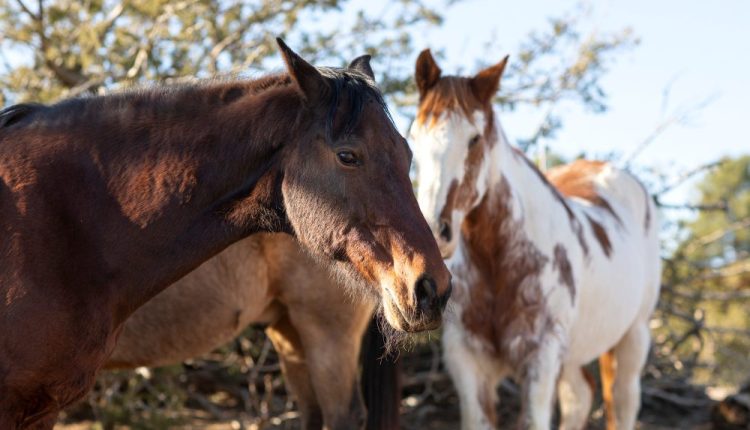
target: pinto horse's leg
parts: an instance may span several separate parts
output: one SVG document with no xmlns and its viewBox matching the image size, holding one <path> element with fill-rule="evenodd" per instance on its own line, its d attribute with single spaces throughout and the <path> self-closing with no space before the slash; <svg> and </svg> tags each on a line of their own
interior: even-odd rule
<svg viewBox="0 0 750 430">
<path fill-rule="evenodd" d="M 304 349 L 300 340 L 299 335 L 286 314 L 265 330 L 271 340 L 279 356 L 282 368 L 287 386 L 296 398 L 300 412 L 303 430 L 321 430 L 323 425 L 323 416 L 315 394 L 307 365 Z"/>
<path fill-rule="evenodd" d="M 557 336 L 550 334 L 544 337 L 539 348 L 528 363 L 526 370 L 524 397 L 524 409 L 522 413 L 522 427 L 527 429 L 548 430 L 551 424 L 552 412 L 558 378 L 561 371 L 561 354 L 563 347 Z"/>
<path fill-rule="evenodd" d="M 498 424 L 495 409 L 498 402 L 496 387 L 500 377 L 494 374 L 488 374 L 478 361 L 482 359 L 464 343 L 469 335 L 449 321 L 446 322 L 442 338 L 443 342 L 443 355 L 445 363 L 459 396 L 461 416 L 461 430 L 486 430 L 495 429 Z"/>
<path fill-rule="evenodd" d="M 616 374 L 615 365 L 614 351 L 610 350 L 601 355 L 599 359 L 599 365 L 602 389 L 602 393 L 606 422 L 606 430 L 617 430 L 613 394 L 613 388 Z"/>
<path fill-rule="evenodd" d="M 565 364 L 563 368 L 560 381 L 558 385 L 558 395 L 560 403 L 561 416 L 560 429 L 571 430 L 580 430 L 584 428 L 591 408 L 594 389 L 594 382 L 586 372 L 586 370 L 575 364 Z"/>
<path fill-rule="evenodd" d="M 614 387 L 614 397 L 616 421 L 618 430 L 629 430 L 635 428 L 638 412 L 640 408 L 640 381 L 641 373 L 646 361 L 650 345 L 650 333 L 647 320 L 637 322 L 627 331 L 625 335 L 615 347 L 614 351 L 616 367 L 616 373 Z"/>
</svg>

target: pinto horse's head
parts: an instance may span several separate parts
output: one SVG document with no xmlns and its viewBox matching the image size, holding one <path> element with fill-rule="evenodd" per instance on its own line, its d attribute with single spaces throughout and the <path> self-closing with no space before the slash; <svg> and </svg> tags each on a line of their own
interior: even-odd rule
<svg viewBox="0 0 750 430">
<path fill-rule="evenodd" d="M 409 332 L 437 328 L 441 322 L 441 316 L 449 296 L 451 280 L 434 239 L 417 203 L 408 174 L 412 155 L 405 140 L 396 130 L 380 93 L 376 87 L 368 56 L 358 57 L 345 69 L 315 68 L 279 41 L 288 72 L 302 99 L 303 109 L 296 121 L 293 141 L 287 142 L 281 187 L 286 215 L 300 242 L 315 255 L 328 261 L 351 283 L 362 286 L 381 298 L 385 318 L 395 329 Z"/>
<path fill-rule="evenodd" d="M 479 204 L 486 192 L 489 172 L 488 161 L 491 148 L 497 139 L 491 101 L 499 86 L 499 81 L 507 62 L 507 57 L 499 63 L 480 72 L 472 77 L 441 76 L 441 70 L 436 63 L 429 50 L 424 50 L 418 57 L 415 77 L 420 96 L 420 102 L 417 117 L 411 128 L 410 137 L 415 154 L 418 185 L 418 202 L 438 242 L 442 255 L 447 258 L 455 251 L 463 217 Z"/>
</svg>

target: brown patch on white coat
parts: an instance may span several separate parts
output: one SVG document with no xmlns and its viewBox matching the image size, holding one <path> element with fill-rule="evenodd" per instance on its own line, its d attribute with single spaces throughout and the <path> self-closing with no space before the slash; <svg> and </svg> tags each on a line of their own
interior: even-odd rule
<svg viewBox="0 0 750 430">
<path fill-rule="evenodd" d="M 605 255 L 608 257 L 612 254 L 612 246 L 608 235 L 605 228 L 598 222 L 593 219 L 587 215 L 587 218 L 591 226 L 593 233 L 597 240 L 600 244 Z"/>
<path fill-rule="evenodd" d="M 554 198 L 564 209 L 570 224 L 571 230 L 574 232 L 578 242 L 585 256 L 588 257 L 589 253 L 588 244 L 586 240 L 582 223 L 576 216 L 572 210 L 566 198 L 570 196 L 565 195 L 557 188 L 555 184 L 551 183 L 549 178 L 542 173 L 518 148 L 512 147 L 511 149 L 514 157 L 521 162 L 527 165 L 532 172 L 535 173 L 540 182 L 543 183 Z"/>
<path fill-rule="evenodd" d="M 569 164 L 558 166 L 549 170 L 546 175 L 548 179 L 563 196 L 580 198 L 608 212 L 612 216 L 621 224 L 623 222 L 610 204 L 597 190 L 594 178 L 606 168 L 610 165 L 605 162 L 580 159 Z"/>
<path fill-rule="evenodd" d="M 460 110 L 470 119 L 474 111 L 482 111 L 487 118 L 491 119 L 494 114 L 492 106 L 489 102 L 499 88 L 499 78 L 502 74 L 508 61 L 508 55 L 497 64 L 482 71 L 473 78 L 451 76 L 441 77 L 442 71 L 436 63 L 429 50 L 423 50 L 418 58 L 415 78 L 418 86 L 420 102 L 416 120 L 423 124 L 429 116 L 434 121 L 447 112 Z M 491 133 L 494 129 L 492 120 L 485 123 L 485 138 L 494 143 Z"/>
<path fill-rule="evenodd" d="M 622 220 L 607 200 L 598 192 L 595 181 L 596 176 L 610 165 L 605 162 L 579 159 L 569 164 L 553 168 L 548 171 L 546 176 L 552 185 L 565 197 L 582 199 L 592 205 L 605 211 L 615 219 L 619 225 L 622 225 Z M 612 252 L 612 243 L 605 227 L 599 222 L 587 215 L 586 217 L 591 227 L 593 233 L 605 254 L 608 258 Z"/>
<path fill-rule="evenodd" d="M 514 367 L 521 367 L 538 346 L 540 331 L 546 323 L 540 323 L 544 319 L 545 301 L 540 284 L 540 277 L 549 260 L 524 236 L 522 226 L 511 216 L 510 201 L 510 188 L 504 178 L 495 195 L 486 195 L 479 206 L 467 216 L 463 224 L 462 233 L 466 246 L 467 257 L 477 271 L 477 277 L 469 289 L 465 310 L 461 316 L 462 325 L 474 335 L 481 339 L 492 355 L 505 358 Z M 493 240 L 493 233 L 505 240 Z"/>
<path fill-rule="evenodd" d="M 553 263 L 555 268 L 559 273 L 559 277 L 558 279 L 561 285 L 565 285 L 569 290 L 571 298 L 571 302 L 575 302 L 575 296 L 576 292 L 574 279 L 571 266 L 567 256 L 567 252 L 565 248 L 562 244 L 559 243 L 555 245 L 554 252 L 554 259 Z"/>
</svg>

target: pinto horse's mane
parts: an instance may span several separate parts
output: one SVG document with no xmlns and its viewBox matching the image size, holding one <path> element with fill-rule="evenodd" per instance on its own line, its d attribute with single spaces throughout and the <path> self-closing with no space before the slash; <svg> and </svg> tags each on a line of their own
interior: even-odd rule
<svg viewBox="0 0 750 430">
<path fill-rule="evenodd" d="M 93 125 L 115 114 L 135 110 L 155 120 L 160 120 L 183 114 L 199 114 L 208 107 L 218 107 L 230 104 L 243 97 L 277 89 L 289 89 L 293 81 L 286 72 L 250 80 L 231 80 L 209 79 L 186 84 L 155 85 L 126 90 L 102 96 L 82 96 L 61 101 L 52 105 L 32 104 L 19 104 L 0 110 L 0 129 L 12 126 L 26 124 L 36 121 L 61 123 L 72 125 L 80 121 Z M 345 68 L 318 67 L 317 69 L 329 84 L 326 127 L 329 133 L 350 133 L 359 122 L 365 103 L 373 101 L 386 112 L 389 119 L 393 121 L 384 98 L 371 79 L 359 71 Z M 336 113 L 343 113 L 339 119 Z"/>
</svg>

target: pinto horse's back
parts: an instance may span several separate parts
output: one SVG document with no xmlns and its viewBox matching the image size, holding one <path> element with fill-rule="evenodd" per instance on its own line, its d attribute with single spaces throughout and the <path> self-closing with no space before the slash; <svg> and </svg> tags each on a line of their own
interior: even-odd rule
<svg viewBox="0 0 750 430">
<path fill-rule="evenodd" d="M 635 225 L 641 225 L 644 233 L 654 230 L 655 206 L 651 197 L 641 183 L 630 173 L 615 167 L 607 162 L 585 160 L 581 159 L 568 164 L 550 169 L 546 175 L 550 182 L 567 198 L 580 199 L 587 201 L 594 205 L 605 209 L 620 222 L 624 222 L 623 217 L 631 217 Z"/>
<path fill-rule="evenodd" d="M 603 210 L 613 221 L 633 235 L 643 239 L 642 245 L 649 253 L 644 255 L 645 259 L 659 261 L 659 253 L 658 234 L 659 224 L 657 209 L 653 199 L 644 186 L 634 175 L 607 162 L 585 160 L 581 159 L 549 170 L 546 175 L 548 179 L 562 195 L 568 199 L 586 201 L 588 206 Z"/>
<path fill-rule="evenodd" d="M 635 313 L 626 318 L 631 321 L 648 319 L 655 308 L 660 287 L 661 262 L 659 252 L 657 209 L 652 197 L 638 179 L 628 172 L 618 168 L 607 162 L 578 160 L 570 164 L 550 169 L 547 178 L 567 200 L 569 205 L 577 210 L 581 220 L 592 233 L 595 241 L 589 245 L 591 259 L 582 281 L 581 290 L 592 289 L 591 294 L 595 296 L 601 293 L 592 291 L 604 288 L 627 289 L 613 293 L 626 294 L 638 303 L 631 303 Z M 621 321 L 618 325 L 630 326 L 631 322 Z M 602 283 L 602 277 L 608 278 L 610 282 Z"/>
<path fill-rule="evenodd" d="M 603 395 L 607 419 L 607 428 L 633 428 L 638 409 L 640 388 L 639 381 L 650 344 L 648 322 L 657 302 L 660 288 L 661 262 L 659 252 L 657 207 L 644 186 L 630 173 L 603 162 L 579 160 L 570 164 L 552 169 L 547 174 L 548 179 L 589 224 L 594 237 L 601 247 L 592 249 L 582 284 L 581 311 L 570 342 L 570 350 L 576 352 L 572 357 L 573 367 L 585 363 L 604 346 L 609 349 L 600 356 Z M 585 329 L 595 322 L 601 327 L 609 327 L 595 332 L 600 335 L 619 333 L 614 336 L 607 336 L 607 342 Z M 619 411 L 619 417 L 615 417 L 615 408 Z"/>
</svg>

